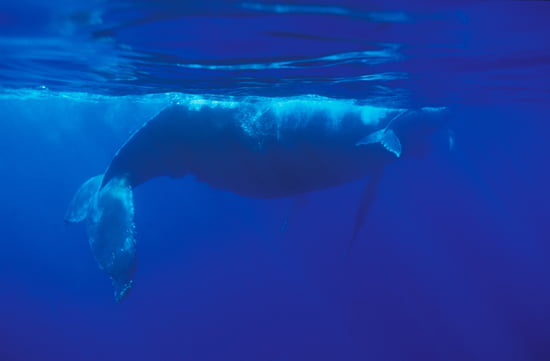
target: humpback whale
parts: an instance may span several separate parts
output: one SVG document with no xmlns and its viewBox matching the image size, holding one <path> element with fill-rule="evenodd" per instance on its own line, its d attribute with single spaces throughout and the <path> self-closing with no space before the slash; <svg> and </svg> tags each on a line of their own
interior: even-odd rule
<svg viewBox="0 0 550 361">
<path fill-rule="evenodd" d="M 246 197 L 269 198 L 289 197 L 340 185 L 367 177 L 369 181 L 361 198 L 350 247 L 373 200 L 383 170 L 386 165 L 399 159 L 418 156 L 424 152 L 431 136 L 445 127 L 444 108 L 425 107 L 412 109 L 364 104 L 354 100 L 331 99 L 319 96 L 301 96 L 289 98 L 190 96 L 172 103 L 137 130 L 118 151 L 103 174 L 93 177 L 82 185 L 70 203 L 65 218 L 68 223 L 86 221 L 89 243 L 98 265 L 111 279 L 116 300 L 120 302 L 128 293 L 133 285 L 136 266 L 136 246 L 134 224 L 134 206 L 132 189 L 153 178 L 163 176 L 178 178 L 190 175 L 214 188 L 229 191 Z"/>
</svg>

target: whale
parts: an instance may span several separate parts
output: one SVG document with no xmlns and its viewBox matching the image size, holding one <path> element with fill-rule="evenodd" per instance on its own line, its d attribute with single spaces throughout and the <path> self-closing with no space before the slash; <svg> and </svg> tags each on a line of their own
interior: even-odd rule
<svg viewBox="0 0 550 361">
<path fill-rule="evenodd" d="M 246 197 L 270 199 L 294 197 L 364 179 L 368 181 L 362 196 L 358 197 L 359 205 L 349 246 L 353 243 L 373 201 L 384 169 L 388 164 L 408 158 L 420 158 L 426 153 L 433 135 L 446 128 L 446 107 L 414 107 L 409 108 L 377 105 L 350 99 L 336 99 L 313 95 L 281 98 L 253 97 L 189 96 L 173 101 L 134 132 L 115 154 L 104 173 L 91 178 L 80 187 L 71 201 L 64 219 L 68 223 L 86 222 L 89 244 L 99 267 L 111 278 L 115 300 L 119 302 L 126 297 L 133 286 L 137 260 L 133 189 L 156 177 L 181 178 L 190 175 L 214 188 L 231 192 Z"/>
</svg>

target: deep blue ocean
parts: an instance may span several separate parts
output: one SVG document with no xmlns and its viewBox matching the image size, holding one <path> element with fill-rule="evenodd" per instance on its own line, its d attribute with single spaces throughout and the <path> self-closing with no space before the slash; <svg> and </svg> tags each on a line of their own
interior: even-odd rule
<svg viewBox="0 0 550 361">
<path fill-rule="evenodd" d="M 0 5 L 0 361 L 222 360 L 255 361 L 549 361 L 550 353 L 550 1 L 363 1 L 117 0 L 1 0 Z M 366 179 L 310 193 L 307 197 L 266 200 L 246 197 L 212 188 L 190 176 L 179 179 L 157 177 L 134 190 L 138 266 L 132 293 L 119 304 L 114 300 L 111 283 L 94 261 L 83 224 L 65 224 L 63 218 L 74 193 L 85 180 L 104 171 L 117 151 L 130 135 L 167 105 L 191 97 L 213 96 L 231 100 L 259 96 L 280 98 L 313 95 L 365 104 L 399 107 L 448 107 L 452 147 L 439 143 L 423 159 L 401 159 L 385 168 L 376 198 L 352 250 L 343 258 Z"/>
</svg>

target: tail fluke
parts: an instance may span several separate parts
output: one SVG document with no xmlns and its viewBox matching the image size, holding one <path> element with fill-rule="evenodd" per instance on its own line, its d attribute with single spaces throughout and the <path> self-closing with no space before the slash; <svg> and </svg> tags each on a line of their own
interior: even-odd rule
<svg viewBox="0 0 550 361">
<path fill-rule="evenodd" d="M 103 181 L 103 175 L 97 175 L 99 176 L 92 177 L 81 186 L 71 201 L 65 215 L 65 222 L 75 223 L 83 221 L 88 215 L 91 204 L 95 202 L 95 199 Z"/>
<path fill-rule="evenodd" d="M 110 276 L 114 289 L 115 299 L 119 302 L 126 296 L 132 287 L 136 266 L 136 259 L 133 198 L 132 189 L 127 178 L 123 177 L 114 178 L 102 187 L 103 176 L 96 176 L 87 181 L 79 190 L 71 202 L 65 218 L 68 222 L 78 222 L 86 219 L 88 231 L 89 243 L 95 258 L 100 268 Z"/>
</svg>

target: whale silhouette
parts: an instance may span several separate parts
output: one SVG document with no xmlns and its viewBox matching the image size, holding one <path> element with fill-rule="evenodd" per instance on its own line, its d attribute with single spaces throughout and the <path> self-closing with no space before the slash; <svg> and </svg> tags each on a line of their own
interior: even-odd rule
<svg viewBox="0 0 550 361">
<path fill-rule="evenodd" d="M 350 245 L 354 240 L 375 196 L 377 184 L 386 165 L 399 159 L 420 156 L 425 152 L 431 136 L 445 127 L 445 108 L 426 107 L 415 109 L 393 108 L 362 104 L 353 100 L 340 100 L 314 96 L 279 98 L 245 97 L 240 98 L 191 96 L 168 106 L 136 131 L 117 152 L 104 174 L 93 177 L 82 185 L 69 205 L 65 218 L 66 222 L 78 222 L 86 220 L 90 245 L 99 267 L 111 277 L 116 301 L 120 302 L 132 288 L 136 266 L 133 189 L 146 181 L 159 176 L 180 177 L 191 174 L 213 188 L 227 190 L 243 196 L 259 198 L 277 198 L 293 196 L 340 185 L 367 177 L 371 177 L 361 198 Z"/>
</svg>

